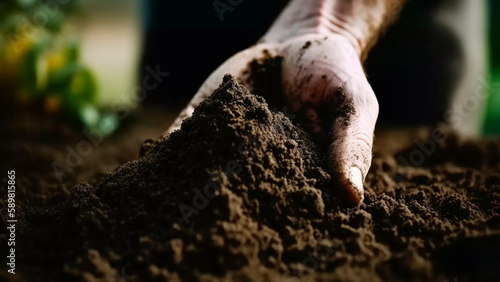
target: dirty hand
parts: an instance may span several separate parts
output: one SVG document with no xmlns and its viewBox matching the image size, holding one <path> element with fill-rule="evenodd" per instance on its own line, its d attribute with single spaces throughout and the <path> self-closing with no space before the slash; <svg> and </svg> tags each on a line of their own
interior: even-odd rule
<svg viewBox="0 0 500 282">
<path fill-rule="evenodd" d="M 375 125 L 378 114 L 378 101 L 363 71 L 362 60 L 382 28 L 403 1 L 399 0 L 376 0 L 372 1 L 350 0 L 292 0 L 264 37 L 256 45 L 238 53 L 229 59 L 210 75 L 187 106 L 169 129 L 169 133 L 180 127 L 182 120 L 191 115 L 197 105 L 218 87 L 224 75 L 228 73 L 233 75 L 241 82 L 246 82 L 250 73 L 250 61 L 263 58 L 264 54 L 283 57 L 281 86 L 290 110 L 302 113 L 304 127 L 314 135 L 321 135 L 329 139 L 328 155 L 330 172 L 340 188 L 347 205 L 359 205 L 363 200 L 363 182 L 371 164 L 373 135 Z"/>
</svg>

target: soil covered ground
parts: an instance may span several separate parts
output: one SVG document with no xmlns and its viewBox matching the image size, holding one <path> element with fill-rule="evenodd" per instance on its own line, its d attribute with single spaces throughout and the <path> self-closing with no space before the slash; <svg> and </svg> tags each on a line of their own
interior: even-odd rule
<svg viewBox="0 0 500 282">
<path fill-rule="evenodd" d="M 335 182 L 325 168 L 326 150 L 316 145 L 295 121 L 295 115 L 272 110 L 263 97 L 252 94 L 230 76 L 226 76 L 219 89 L 202 103 L 177 132 L 155 139 L 169 125 L 161 123 L 149 126 L 132 125 L 100 144 L 82 162 L 61 174 L 54 173 L 54 159 L 67 164 L 67 144 L 78 144 L 83 135 L 60 127 L 44 142 L 45 129 L 17 122 L 4 126 L 5 136 L 2 141 L 2 171 L 16 169 L 18 217 L 16 260 L 16 281 L 283 281 L 494 281 L 500 278 L 500 140 L 475 140 L 462 137 L 444 126 L 432 128 L 377 128 L 373 162 L 365 184 L 365 201 L 359 208 L 345 208 L 338 199 Z M 38 137 L 30 140 L 18 131 L 22 127 Z M 7 211 L 2 210 L 2 230 L 6 230 Z M 2 190 L 6 193 L 6 179 L 3 175 Z M 6 242 L 2 241 L 2 253 L 7 253 Z M 12 279 L 6 272 L 2 268 L 2 277 Z M 150 114 L 157 121 L 161 114 Z M 152 139 L 141 144 L 145 136 Z M 1 206 L 7 206 L 3 196 Z"/>
</svg>

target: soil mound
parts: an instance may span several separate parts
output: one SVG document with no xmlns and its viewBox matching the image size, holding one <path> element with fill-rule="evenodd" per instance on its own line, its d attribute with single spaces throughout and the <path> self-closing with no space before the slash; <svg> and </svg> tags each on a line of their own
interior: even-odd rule
<svg viewBox="0 0 500 282">
<path fill-rule="evenodd" d="M 358 208 L 344 209 L 336 201 L 330 176 L 325 169 L 325 152 L 314 144 L 306 133 L 282 113 L 271 111 L 264 98 L 251 93 L 227 75 L 220 87 L 196 109 L 192 117 L 184 122 L 180 130 L 158 140 L 146 142 L 141 149 L 141 157 L 116 169 L 95 186 L 83 183 L 76 185 L 65 203 L 53 208 L 36 208 L 26 211 L 25 227 L 21 230 L 20 244 L 23 248 L 19 263 L 26 271 L 20 275 L 31 280 L 76 280 L 199 281 L 223 280 L 282 281 L 298 278 L 356 281 L 452 279 L 459 276 L 474 279 L 494 277 L 498 272 L 491 263 L 499 260 L 498 235 L 500 231 L 500 142 L 464 140 L 451 132 L 443 129 L 443 141 L 435 144 L 434 153 L 418 166 L 398 165 L 398 158 L 410 158 L 413 151 L 422 149 L 416 145 L 399 152 L 387 153 L 376 149 L 371 171 L 367 178 L 365 202 Z M 470 243 L 491 241 L 472 250 Z M 466 259 L 474 261 L 474 265 L 465 263 Z"/>
</svg>

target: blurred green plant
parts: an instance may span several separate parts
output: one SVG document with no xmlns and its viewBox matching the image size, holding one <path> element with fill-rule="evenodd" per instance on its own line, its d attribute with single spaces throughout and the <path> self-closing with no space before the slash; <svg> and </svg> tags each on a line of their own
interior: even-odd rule
<svg viewBox="0 0 500 282">
<path fill-rule="evenodd" d="M 14 14 L 20 14 L 34 21 L 43 21 L 43 27 L 52 31 L 57 31 L 61 29 L 67 16 L 76 11 L 81 0 L 49 0 L 45 1 L 37 0 L 2 0 L 0 4 L 0 18 L 5 19 Z"/>
<path fill-rule="evenodd" d="M 51 0 L 47 1 L 33 0 L 1 0 L 0 5 L 0 83 L 4 91 L 3 95 L 14 95 L 14 99 L 22 103 L 33 105 L 47 114 L 69 117 L 82 123 L 86 128 L 93 129 L 97 127 L 105 120 L 108 129 L 105 133 L 110 134 L 118 125 L 118 118 L 110 118 L 110 113 L 101 113 L 96 106 L 97 91 L 95 79 L 91 71 L 79 61 L 79 49 L 78 40 L 72 34 L 71 29 L 66 20 L 70 15 L 78 10 L 78 5 L 81 0 Z"/>
<path fill-rule="evenodd" d="M 484 126 L 483 130 L 485 135 L 500 135 L 500 86 L 499 88 L 500 80 L 500 21 L 499 17 L 500 11 L 500 1 L 488 0 L 488 34 L 489 56 L 489 85 L 488 90 L 490 95 L 488 99 L 485 118 Z"/>
</svg>

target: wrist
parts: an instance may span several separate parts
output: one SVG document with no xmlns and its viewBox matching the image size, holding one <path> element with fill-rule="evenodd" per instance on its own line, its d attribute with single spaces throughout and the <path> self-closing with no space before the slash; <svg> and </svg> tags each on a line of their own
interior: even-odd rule
<svg viewBox="0 0 500 282">
<path fill-rule="evenodd" d="M 375 0 L 369 1 L 347 0 L 329 0 L 323 9 L 330 12 L 330 16 L 320 21 L 326 30 L 330 30 L 333 33 L 341 34 L 351 41 L 353 45 L 359 52 L 359 58 L 363 61 L 370 50 L 376 42 L 379 36 L 388 25 L 393 22 L 401 10 L 406 0 Z"/>
<path fill-rule="evenodd" d="M 360 5 L 359 3 L 364 1 L 335 1 L 339 3 L 333 8 L 333 12 L 327 21 L 322 21 L 322 31 L 344 36 L 357 51 L 358 53 L 358 57 L 363 61 L 370 50 L 373 46 L 384 24 L 384 11 L 375 9 L 372 10 Z"/>
<path fill-rule="evenodd" d="M 325 36 L 333 35 L 333 34 L 342 36 L 347 39 L 350 43 L 357 51 L 358 57 L 363 61 L 370 49 L 374 44 L 381 31 L 395 18 L 403 4 L 407 0 L 373 0 L 369 1 L 361 0 L 291 0 L 288 5 L 261 40 L 261 42 L 270 42 L 281 43 L 295 37 L 299 37 L 306 34 L 319 34 Z"/>
</svg>

